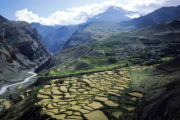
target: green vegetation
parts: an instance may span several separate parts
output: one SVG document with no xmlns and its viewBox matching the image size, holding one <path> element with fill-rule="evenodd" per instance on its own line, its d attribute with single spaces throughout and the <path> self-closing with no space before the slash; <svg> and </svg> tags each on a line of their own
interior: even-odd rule
<svg viewBox="0 0 180 120">
<path fill-rule="evenodd" d="M 103 58 L 96 58 L 98 59 L 94 58 L 79 58 L 79 60 L 85 62 L 89 64 L 93 63 L 98 64 L 104 63 L 106 60 Z"/>
<path fill-rule="evenodd" d="M 131 70 L 130 73 L 131 76 L 129 77 L 133 80 L 132 81 L 130 85 L 132 90 L 139 91 L 140 86 L 142 82 L 147 76 L 150 72 L 152 70 L 149 68 L 144 68 L 146 69 L 136 70 Z M 148 83 L 153 81 L 148 81 L 145 83 L 149 85 L 150 84 Z"/>
<path fill-rule="evenodd" d="M 113 64 L 101 66 L 96 66 L 92 68 L 88 69 L 81 70 L 67 71 L 61 72 L 57 71 L 58 67 L 55 67 L 49 71 L 48 70 L 48 74 L 47 71 L 43 72 L 45 73 L 40 75 L 43 77 L 44 74 L 47 78 L 48 77 L 56 77 L 69 76 L 77 74 L 81 74 L 94 72 L 103 71 L 114 69 L 120 68 L 126 66 L 127 63 L 122 63 L 124 62 L 117 64 Z"/>
<path fill-rule="evenodd" d="M 175 40 L 174 35 L 179 35 L 179 28 L 172 26 L 173 21 L 169 23 L 164 23 L 137 30 L 130 32 L 124 32 L 116 33 L 112 35 L 105 39 L 90 43 L 81 45 L 70 49 L 66 49 L 52 58 L 46 66 L 45 64 L 43 69 L 50 69 L 43 72 L 40 76 L 55 77 L 59 77 L 72 75 L 77 74 L 92 73 L 90 72 L 102 71 L 119 68 L 127 66 L 138 65 L 148 65 L 159 64 L 167 61 L 179 55 L 180 46 L 179 45 L 179 40 Z M 173 34 L 170 36 L 166 38 L 167 34 Z M 156 29 L 158 26 L 158 30 Z M 159 33 L 157 36 L 157 32 Z"/>
<path fill-rule="evenodd" d="M 159 52 L 155 52 L 160 50 L 162 48 L 155 46 L 148 46 L 150 47 L 141 46 L 141 48 L 138 47 L 140 47 L 136 40 L 133 40 L 134 44 L 130 44 L 134 38 L 128 38 L 125 42 L 120 40 L 122 39 L 120 38 L 116 39 L 116 37 L 112 37 L 116 40 L 107 41 L 103 41 L 89 44 L 83 46 L 83 49 L 89 51 L 82 55 L 82 54 L 72 59 L 68 62 L 60 64 L 41 74 L 41 76 L 54 77 L 58 77 L 71 75 L 76 74 L 80 74 L 93 72 L 102 71 L 124 67 L 138 64 L 143 65 L 150 65 L 157 64 L 168 61 L 169 60 L 173 58 L 168 56 L 170 55 L 168 54 L 164 53 L 166 52 L 161 52 L 161 55 L 157 56 L 154 54 L 159 54 Z M 77 48 L 72 48 L 77 50 L 81 50 L 80 47 L 75 47 Z M 174 53 L 170 56 L 176 56 L 177 53 Z M 62 56 L 67 54 L 62 54 Z"/>
</svg>

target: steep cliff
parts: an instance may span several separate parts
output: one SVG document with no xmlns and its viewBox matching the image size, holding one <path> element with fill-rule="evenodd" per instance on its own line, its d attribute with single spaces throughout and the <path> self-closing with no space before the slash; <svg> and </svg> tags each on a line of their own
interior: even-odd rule
<svg viewBox="0 0 180 120">
<path fill-rule="evenodd" d="M 21 75 L 22 70 L 26 70 L 32 68 L 41 64 L 48 58 L 49 54 L 41 42 L 41 37 L 38 33 L 36 29 L 29 24 L 25 22 L 20 22 L 10 21 L 0 16 L 0 67 L 0 86 L 14 82 L 17 82 L 18 79 Z"/>
</svg>

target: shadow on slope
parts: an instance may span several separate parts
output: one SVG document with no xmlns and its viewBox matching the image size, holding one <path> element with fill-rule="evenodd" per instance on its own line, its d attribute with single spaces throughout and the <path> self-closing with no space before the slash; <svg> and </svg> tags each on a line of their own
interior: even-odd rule
<svg viewBox="0 0 180 120">
<path fill-rule="evenodd" d="M 179 103 L 180 95 L 180 57 L 178 57 L 168 62 L 162 64 L 158 66 L 154 69 L 148 72 L 147 71 L 142 79 L 141 75 L 142 77 L 144 73 L 141 70 L 138 75 L 140 79 L 133 80 L 133 81 L 137 81 L 132 83 L 132 89 L 140 91 L 144 93 L 145 95 L 142 101 L 139 103 L 137 111 L 135 111 L 139 114 L 133 119 L 142 120 L 178 120 L 180 117 L 179 115 L 180 111 L 180 101 Z"/>
</svg>

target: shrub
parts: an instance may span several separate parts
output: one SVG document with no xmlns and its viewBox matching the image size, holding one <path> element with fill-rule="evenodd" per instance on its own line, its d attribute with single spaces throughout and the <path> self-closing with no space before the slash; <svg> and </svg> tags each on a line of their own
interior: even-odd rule
<svg viewBox="0 0 180 120">
<path fill-rule="evenodd" d="M 111 57 L 112 58 L 110 58 L 106 61 L 110 64 L 113 64 L 117 62 L 116 58 Z"/>
</svg>

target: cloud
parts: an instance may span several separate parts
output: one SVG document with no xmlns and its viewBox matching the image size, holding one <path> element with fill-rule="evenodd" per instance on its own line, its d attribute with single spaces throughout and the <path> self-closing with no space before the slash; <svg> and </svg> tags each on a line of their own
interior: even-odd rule
<svg viewBox="0 0 180 120">
<path fill-rule="evenodd" d="M 87 19 L 92 17 L 103 12 L 109 8 L 110 6 L 114 6 L 121 7 L 127 10 L 132 11 L 140 13 L 138 14 L 137 13 L 135 14 L 127 15 L 128 17 L 133 18 L 139 17 L 139 15 L 144 15 L 153 11 L 154 10 L 159 8 L 165 5 L 166 6 L 168 6 L 180 4 L 178 1 L 180 0 L 175 0 L 172 2 L 173 0 L 125 0 L 127 1 L 121 0 L 110 0 L 112 1 L 107 1 L 100 4 L 101 3 L 96 4 L 86 5 L 78 7 L 73 7 L 68 9 L 64 11 L 57 11 L 54 13 L 45 18 L 46 17 L 41 17 L 26 8 L 22 10 L 20 10 L 15 13 L 16 19 L 16 20 L 25 21 L 30 23 L 34 22 L 38 22 L 45 25 L 73 25 L 83 23 L 87 21 Z"/>
<path fill-rule="evenodd" d="M 39 22 L 39 16 L 35 14 L 30 11 L 27 10 L 29 9 L 25 9 L 17 11 L 15 15 L 17 18 L 17 20 L 21 20 L 29 22 Z"/>
<path fill-rule="evenodd" d="M 134 14 L 127 14 L 126 16 L 132 19 L 135 18 L 141 17 L 140 16 L 140 15 L 136 13 Z"/>
<path fill-rule="evenodd" d="M 40 17 L 36 14 L 31 11 L 30 11 L 26 8 L 22 10 L 20 10 L 15 13 L 16 19 L 16 20 L 29 22 L 30 23 L 34 22 L 38 22 L 45 25 L 73 25 L 83 23 L 87 21 L 87 19 L 92 17 L 98 14 L 103 12 L 111 6 L 115 6 L 115 4 L 117 0 L 113 0 L 110 2 L 108 1 L 101 4 L 97 4 L 87 5 L 79 7 L 76 7 L 70 8 L 65 11 L 57 11 L 54 13 L 53 13 L 46 18 L 42 17 Z"/>
<path fill-rule="evenodd" d="M 164 6 L 165 6 L 165 4 L 169 1 L 173 1 L 171 0 L 127 0 L 128 2 L 128 3 L 123 5 L 122 7 L 127 10 L 137 12 L 142 15 L 148 14 L 149 13 L 155 10 Z"/>
</svg>

